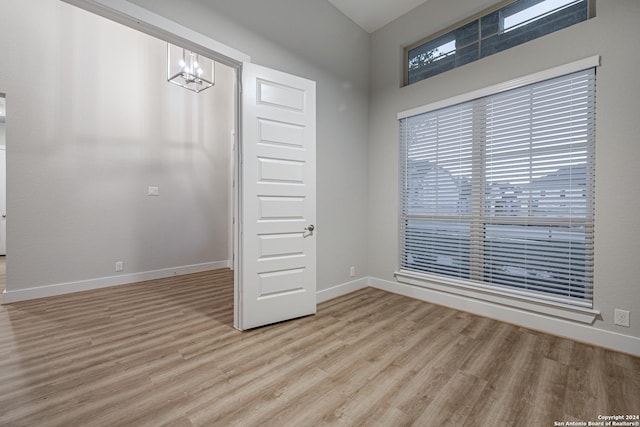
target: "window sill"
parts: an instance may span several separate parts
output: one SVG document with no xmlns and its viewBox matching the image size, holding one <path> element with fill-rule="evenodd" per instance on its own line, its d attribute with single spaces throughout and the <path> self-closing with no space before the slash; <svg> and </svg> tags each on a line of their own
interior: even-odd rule
<svg viewBox="0 0 640 427">
<path fill-rule="evenodd" d="M 456 280 L 416 273 L 404 270 L 400 270 L 394 274 L 399 283 L 406 284 L 480 300 L 539 314 L 570 320 L 591 325 L 600 314 L 600 311 L 588 308 L 571 306 L 550 301 L 535 300 L 492 289 L 486 289 L 477 288 Z"/>
</svg>

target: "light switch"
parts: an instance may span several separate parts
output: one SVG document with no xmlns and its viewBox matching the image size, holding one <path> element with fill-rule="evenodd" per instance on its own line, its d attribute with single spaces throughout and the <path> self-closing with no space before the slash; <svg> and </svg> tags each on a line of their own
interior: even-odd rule
<svg viewBox="0 0 640 427">
<path fill-rule="evenodd" d="M 148 189 L 148 195 L 151 196 L 159 196 L 159 187 L 155 186 L 149 186 Z"/>
</svg>

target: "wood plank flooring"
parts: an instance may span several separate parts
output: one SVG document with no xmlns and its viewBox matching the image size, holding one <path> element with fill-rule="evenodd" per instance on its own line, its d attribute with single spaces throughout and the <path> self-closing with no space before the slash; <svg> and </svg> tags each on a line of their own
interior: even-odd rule
<svg viewBox="0 0 640 427">
<path fill-rule="evenodd" d="M 596 421 L 598 415 L 640 414 L 640 359 L 368 288 L 319 305 L 318 315 L 241 333 L 232 328 L 233 302 L 232 274 L 228 269 L 207 272 L 9 305 L 0 307 L 0 426 L 492 426 L 553 426 L 555 421 Z"/>
</svg>

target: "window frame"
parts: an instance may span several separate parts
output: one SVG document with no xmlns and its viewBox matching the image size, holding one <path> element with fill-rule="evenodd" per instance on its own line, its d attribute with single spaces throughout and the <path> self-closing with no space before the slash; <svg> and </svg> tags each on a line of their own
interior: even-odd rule
<svg viewBox="0 0 640 427">
<path fill-rule="evenodd" d="M 485 286 L 472 286 L 466 280 L 443 276 L 439 277 L 401 268 L 401 258 L 402 249 L 399 245 L 398 267 L 395 276 L 400 283 L 409 284 L 468 297 L 471 297 L 500 304 L 586 323 L 592 323 L 600 311 L 591 308 L 569 305 L 551 300 L 533 299 L 524 293 L 497 290 L 489 285 Z M 509 90 L 518 88 L 591 68 L 597 68 L 600 64 L 600 56 L 597 55 L 540 72 L 525 76 L 502 83 L 398 113 L 396 118 L 399 120 L 470 101 Z M 399 210 L 398 223 L 401 227 L 401 214 Z M 399 189 L 403 192 L 403 183 L 399 181 Z M 398 244 L 402 246 L 401 237 L 400 232 Z M 398 209 L 403 209 L 400 203 Z"/>
<path fill-rule="evenodd" d="M 459 29 L 483 17 L 504 8 L 520 0 L 503 0 L 495 5 L 487 8 L 473 15 L 424 38 L 404 47 L 402 56 L 403 60 L 403 70 L 402 87 L 417 83 L 427 79 L 423 79 L 413 83 L 409 83 L 409 52 L 416 48 L 432 41 L 457 29 Z M 596 0 L 588 0 L 587 20 L 596 16 Z M 481 57 L 476 60 L 482 59 Z"/>
</svg>

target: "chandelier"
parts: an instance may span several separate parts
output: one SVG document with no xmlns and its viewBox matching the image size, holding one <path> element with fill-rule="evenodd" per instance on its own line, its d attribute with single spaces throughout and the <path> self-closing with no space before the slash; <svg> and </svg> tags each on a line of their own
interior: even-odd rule
<svg viewBox="0 0 640 427">
<path fill-rule="evenodd" d="M 168 43 L 167 57 L 168 69 L 167 80 L 172 83 L 183 87 L 197 93 L 215 85 L 215 65 L 214 61 L 191 51 Z"/>
</svg>

